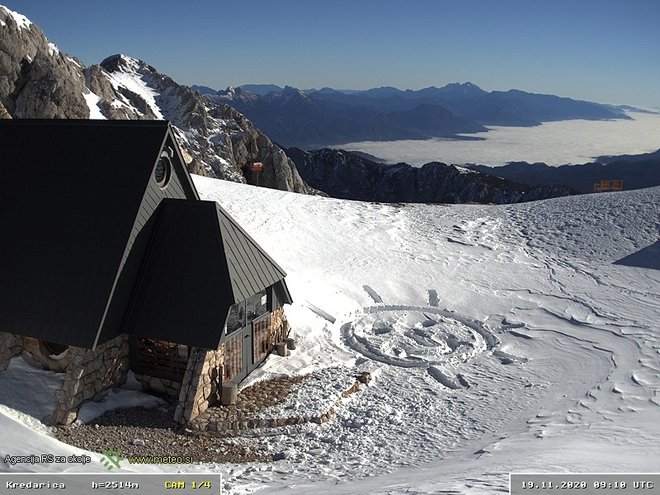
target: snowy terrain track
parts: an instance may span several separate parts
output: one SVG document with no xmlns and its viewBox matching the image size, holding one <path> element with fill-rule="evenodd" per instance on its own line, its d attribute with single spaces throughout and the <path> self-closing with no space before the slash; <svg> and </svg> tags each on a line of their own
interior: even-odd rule
<svg viewBox="0 0 660 495">
<path fill-rule="evenodd" d="M 366 314 L 341 327 L 344 340 L 349 347 L 371 359 L 395 366 L 408 367 L 428 367 L 434 365 L 455 365 L 466 362 L 481 353 L 494 348 L 498 342 L 497 338 L 480 322 L 470 320 L 453 312 L 432 307 L 422 307 L 395 305 L 383 305 L 364 308 Z"/>
<path fill-rule="evenodd" d="M 657 242 L 660 223 L 660 189 L 561 198 L 528 204 L 495 206 L 393 205 L 354 202 L 300 195 L 195 177 L 201 197 L 221 203 L 286 271 L 294 304 L 286 308 L 298 349 L 286 359 L 272 357 L 248 380 L 253 381 L 284 373 L 302 374 L 339 365 L 372 373 L 373 382 L 338 406 L 334 420 L 322 425 L 302 425 L 253 440 L 284 459 L 271 464 L 190 466 L 185 470 L 209 469 L 225 474 L 228 493 L 288 493 L 368 494 L 506 493 L 509 471 L 656 471 L 660 450 L 660 271 L 631 265 L 628 257 Z M 52 441 L 25 427 L 20 436 L 56 451 Z M 15 441 L 11 453 L 32 452 L 25 442 Z M 10 424 L 3 414 L 18 414 L 2 410 L 0 425 Z M 13 401 L 11 395 L 4 397 L 1 382 L 0 402 Z"/>
<path fill-rule="evenodd" d="M 348 402 L 336 421 L 324 428 L 337 441 L 321 444 L 324 468 L 314 474 L 315 457 L 293 449 L 291 465 L 308 467 L 269 486 L 276 493 L 306 493 L 312 488 L 301 480 L 326 480 L 321 489 L 328 493 L 506 493 L 508 471 L 528 469 L 601 471 L 649 466 L 648 450 L 659 451 L 643 428 L 660 419 L 657 313 L 660 309 L 659 272 L 612 264 L 658 240 L 659 189 L 627 193 L 566 198 L 528 204 L 500 206 L 394 206 L 304 198 L 294 204 L 289 196 L 274 192 L 261 195 L 291 229 L 282 229 L 282 243 L 271 243 L 290 275 L 290 284 L 338 320 L 334 325 L 312 321 L 302 313 L 290 312 L 300 339 L 321 323 L 329 354 L 375 372 L 376 380 L 369 389 Z M 446 316 L 459 323 L 474 322 L 482 330 L 475 339 L 494 334 L 494 340 L 462 359 L 451 360 L 451 346 L 435 332 L 424 335 L 426 317 Z M 263 223 L 251 232 L 265 243 L 280 227 Z M 238 196 L 223 202 L 234 213 L 249 219 L 251 214 L 232 207 Z M 429 307 L 429 287 L 437 291 L 439 307 Z M 306 443 L 313 443 L 318 433 L 306 431 Z M 435 338 L 439 345 L 431 353 L 428 344 Z M 333 481 L 353 480 L 351 488 Z M 631 457 L 621 461 L 621 448 Z M 384 302 L 374 306 L 374 295 Z M 455 311 L 443 315 L 443 306 Z"/>
</svg>

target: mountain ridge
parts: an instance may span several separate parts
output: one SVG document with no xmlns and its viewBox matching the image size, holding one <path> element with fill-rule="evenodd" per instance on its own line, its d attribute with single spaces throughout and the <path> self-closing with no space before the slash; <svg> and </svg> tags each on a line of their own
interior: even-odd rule
<svg viewBox="0 0 660 495">
<path fill-rule="evenodd" d="M 460 133 L 470 133 L 487 131 L 485 127 L 455 114 L 440 105 L 428 105 L 424 102 L 402 105 L 389 112 L 382 112 L 382 102 L 363 101 L 362 97 L 326 89 L 309 93 L 286 85 L 280 92 L 273 92 L 260 96 L 243 90 L 237 91 L 233 88 L 210 95 L 205 93 L 204 98 L 215 103 L 226 103 L 247 116 L 277 142 L 285 146 L 295 145 L 313 146 L 359 140 L 425 139 L 431 137 L 453 137 Z"/>
<path fill-rule="evenodd" d="M 337 90 L 326 87 L 319 90 L 302 90 L 289 86 L 281 87 L 274 85 L 246 85 L 210 93 L 208 87 L 192 86 L 200 89 L 207 100 L 219 103 L 226 103 L 247 116 L 275 140 L 285 146 L 296 146 L 308 149 L 368 140 L 384 141 L 406 139 L 427 139 L 437 137 L 461 139 L 462 135 L 488 131 L 487 126 L 497 125 L 512 126 L 533 126 L 550 121 L 577 119 L 599 120 L 608 119 L 629 119 L 624 110 L 615 106 L 539 93 L 531 93 L 515 89 L 488 92 L 471 82 L 449 84 L 440 88 L 432 86 L 418 90 L 403 90 L 388 86 L 363 90 Z M 291 108 L 291 99 L 296 94 L 296 108 Z M 427 119 L 430 112 L 435 114 L 434 119 Z"/>
<path fill-rule="evenodd" d="M 580 193 L 588 193 L 593 192 L 594 184 L 603 180 L 622 180 L 625 190 L 640 189 L 660 185 L 660 150 L 652 153 L 601 157 L 594 162 L 575 165 L 550 166 L 544 163 L 510 162 L 506 165 L 495 167 L 483 165 L 465 165 L 469 169 L 509 180 L 521 182 L 535 186 L 544 186 L 556 184 L 562 184 L 570 187 Z"/>
<path fill-rule="evenodd" d="M 360 155 L 343 150 L 326 148 L 314 151 L 305 151 L 298 148 L 287 148 L 286 153 L 295 163 L 301 175 L 307 183 L 335 198 L 365 201 L 393 203 L 516 203 L 574 194 L 573 190 L 565 186 L 555 185 L 531 186 L 478 171 L 437 162 L 431 162 L 417 168 L 404 163 L 392 164 L 378 163 Z"/>
<path fill-rule="evenodd" d="M 261 108 L 263 101 L 284 110 L 318 140 L 323 140 L 323 125 L 345 125 L 334 135 L 335 139 L 356 130 L 395 139 L 400 132 L 412 139 L 423 139 L 432 127 L 436 133 L 450 134 L 458 128 L 467 132 L 484 128 L 429 100 L 445 94 L 454 99 L 479 97 L 488 94 L 472 83 L 455 83 L 442 88 L 431 87 L 420 90 L 423 96 L 412 96 L 392 87 L 377 88 L 366 98 L 387 106 L 393 97 L 398 110 L 384 113 L 374 104 L 359 104 L 361 96 L 328 88 L 303 91 L 287 85 L 276 93 L 271 91 L 262 97 L 240 87 L 205 96 L 185 85 L 181 85 L 146 62 L 123 54 L 110 55 L 99 64 L 87 67 L 79 60 L 63 53 L 49 41 L 40 28 L 21 15 L 0 5 L 0 118 L 65 118 L 168 119 L 177 135 L 189 170 L 197 174 L 239 182 L 250 182 L 250 166 L 257 161 L 263 164 L 259 185 L 278 189 L 313 194 L 318 192 L 307 184 L 290 157 L 242 113 L 222 101 L 242 101 L 246 107 Z M 401 163 L 390 170 L 389 177 L 372 186 L 383 189 L 360 194 L 355 199 L 391 201 L 394 193 L 400 195 L 392 201 L 431 202 L 512 202 L 569 194 L 569 190 L 553 187 L 533 188 L 436 162 L 421 171 Z M 343 174 L 346 180 L 342 185 L 335 182 L 320 183 L 319 189 L 329 191 L 356 188 L 352 181 L 363 181 L 354 170 Z M 360 157 L 357 170 L 382 171 L 382 166 Z M 356 163 L 353 157 L 338 161 L 334 154 L 334 168 Z M 334 98 L 335 109 L 328 115 L 327 106 Z M 281 129 L 291 128 L 288 122 L 278 122 Z M 526 94 L 513 92 L 517 98 L 526 98 Z M 314 176 L 305 162 L 307 174 Z"/>
</svg>

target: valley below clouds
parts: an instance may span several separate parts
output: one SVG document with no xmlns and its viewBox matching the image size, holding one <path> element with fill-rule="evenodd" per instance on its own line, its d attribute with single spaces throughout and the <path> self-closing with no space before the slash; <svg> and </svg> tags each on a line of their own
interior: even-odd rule
<svg viewBox="0 0 660 495">
<path fill-rule="evenodd" d="M 630 120 L 608 120 L 604 121 L 572 120 L 545 123 L 532 127 L 489 126 L 489 131 L 470 135 L 468 140 L 437 138 L 425 140 L 370 141 L 347 143 L 335 147 L 353 151 L 362 151 L 390 163 L 404 162 L 417 167 L 434 160 L 450 164 L 461 164 L 472 163 L 495 166 L 504 165 L 512 161 L 543 162 L 549 165 L 579 164 L 593 161 L 596 157 L 606 155 L 636 154 L 657 151 L 660 147 L 660 114 L 629 112 Z"/>
</svg>

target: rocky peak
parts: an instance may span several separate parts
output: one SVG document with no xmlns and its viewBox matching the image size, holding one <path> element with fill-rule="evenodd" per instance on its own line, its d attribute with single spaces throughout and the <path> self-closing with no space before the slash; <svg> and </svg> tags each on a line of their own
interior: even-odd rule
<svg viewBox="0 0 660 495">
<path fill-rule="evenodd" d="M 28 18 L 21 14 L 11 10 L 4 6 L 0 5 L 0 25 L 5 26 L 9 23 L 10 24 L 14 24 L 15 29 L 21 30 L 25 30 L 29 31 L 33 24 Z"/>
<path fill-rule="evenodd" d="M 143 61 L 124 55 L 114 55 L 104 60 L 101 65 L 114 89 L 121 95 L 120 102 L 133 108 L 145 118 L 160 118 L 169 120 L 178 132 L 180 142 L 192 158 L 191 167 L 196 173 L 242 182 L 250 178 L 249 169 L 253 162 L 260 162 L 264 164 L 258 184 L 274 188 L 308 193 L 308 188 L 299 176 L 294 164 L 286 159 L 286 155 L 242 115 L 227 105 L 207 100 L 189 87 L 181 85 Z M 234 89 L 234 95 L 240 97 L 243 92 Z"/>
<path fill-rule="evenodd" d="M 124 54 L 115 54 L 104 59 L 99 65 L 109 72 L 115 72 L 138 73 L 145 70 L 152 72 L 156 72 L 156 69 L 140 60 Z"/>
<path fill-rule="evenodd" d="M 187 86 L 181 85 L 143 61 L 123 54 L 112 55 L 97 65 L 86 67 L 78 60 L 64 54 L 46 38 L 40 28 L 23 16 L 0 6 L 0 118 L 86 118 L 109 119 L 169 119 L 178 136 L 183 152 L 189 158 L 188 169 L 198 174 L 246 183 L 250 176 L 248 172 L 254 162 L 264 163 L 258 184 L 268 187 L 306 193 L 312 191 L 300 177 L 292 161 L 245 117 L 228 106 L 207 100 Z"/>
<path fill-rule="evenodd" d="M 470 82 L 460 83 L 457 82 L 448 84 L 439 90 L 443 95 L 443 96 L 455 99 L 472 98 L 488 93 L 478 86 Z"/>
<path fill-rule="evenodd" d="M 249 104 L 256 101 L 258 99 L 258 95 L 240 87 L 235 87 L 231 86 L 224 90 L 221 90 L 211 95 L 210 96 L 207 92 L 206 97 L 211 96 L 213 101 L 220 102 L 236 102 L 240 101 L 244 104 Z"/>
<path fill-rule="evenodd" d="M 46 38 L 41 29 L 24 16 L 0 5 L 0 114 L 21 118 L 86 118 L 89 113 L 83 94 L 90 92 L 85 88 L 85 81 L 77 61 L 64 55 Z"/>
<path fill-rule="evenodd" d="M 285 86 L 282 91 L 281 95 L 284 99 L 283 105 L 294 101 L 298 101 L 309 102 L 309 98 L 307 95 L 297 88 L 289 86 Z"/>
<path fill-rule="evenodd" d="M 220 90 L 215 93 L 218 97 L 228 100 L 235 100 L 240 93 L 241 93 L 240 88 L 237 88 L 233 86 L 229 86 L 224 90 Z"/>
</svg>

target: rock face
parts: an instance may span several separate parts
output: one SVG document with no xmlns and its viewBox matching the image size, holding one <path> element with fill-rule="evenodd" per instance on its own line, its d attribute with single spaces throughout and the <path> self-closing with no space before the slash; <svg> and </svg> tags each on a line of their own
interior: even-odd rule
<svg viewBox="0 0 660 495">
<path fill-rule="evenodd" d="M 313 192 L 302 180 L 293 163 L 284 152 L 242 115 L 228 106 L 207 101 L 200 95 L 186 86 L 181 85 L 142 61 L 123 55 L 115 55 L 107 58 L 99 65 L 86 67 L 79 61 L 60 52 L 54 44 L 50 43 L 40 28 L 23 16 L 0 5 L 0 118 L 90 118 L 113 119 L 168 119 L 174 127 L 191 172 L 202 175 L 246 183 L 250 175 L 246 172 L 256 161 L 264 164 L 257 181 L 261 186 L 304 193 Z"/>
<path fill-rule="evenodd" d="M 45 36 L 40 28 L 23 16 L 0 6 L 0 103 L 3 108 L 0 112 L 18 118 L 87 118 L 89 111 L 83 96 L 85 92 L 85 79 L 80 66 L 75 60 L 64 56 Z"/>
<path fill-rule="evenodd" d="M 406 164 L 386 165 L 374 162 L 347 151 L 329 149 L 307 152 L 294 148 L 288 148 L 287 153 L 294 161 L 303 178 L 309 185 L 337 198 L 368 201 L 430 203 L 511 203 L 536 200 L 572 194 L 572 190 L 564 186 L 530 186 L 456 166 L 433 162 L 418 168 Z"/>
</svg>

